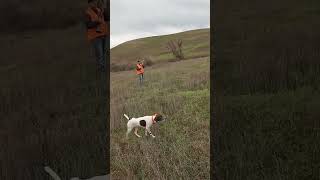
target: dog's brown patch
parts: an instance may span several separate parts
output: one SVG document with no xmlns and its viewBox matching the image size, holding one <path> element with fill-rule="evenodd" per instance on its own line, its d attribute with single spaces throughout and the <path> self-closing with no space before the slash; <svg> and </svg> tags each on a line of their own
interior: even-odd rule
<svg viewBox="0 0 320 180">
<path fill-rule="evenodd" d="M 144 120 L 140 120 L 139 122 L 140 126 L 145 127 L 146 127 L 146 121 Z"/>
<path fill-rule="evenodd" d="M 157 122 L 162 121 L 163 120 L 163 116 L 159 114 L 157 114 L 154 120 Z"/>
</svg>

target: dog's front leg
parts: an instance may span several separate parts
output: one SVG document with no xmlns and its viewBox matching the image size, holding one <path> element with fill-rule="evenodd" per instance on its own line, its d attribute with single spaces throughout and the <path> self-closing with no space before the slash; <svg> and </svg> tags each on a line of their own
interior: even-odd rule
<svg viewBox="0 0 320 180">
<path fill-rule="evenodd" d="M 134 134 L 138 137 L 140 138 L 141 136 L 136 132 L 138 132 L 138 128 L 135 128 L 135 130 Z"/>
<path fill-rule="evenodd" d="M 145 129 L 145 136 L 148 136 L 148 132 L 146 128 Z"/>
<path fill-rule="evenodd" d="M 151 133 L 151 132 L 150 128 L 146 128 L 146 129 L 150 135 L 154 138 L 156 137 Z"/>
</svg>

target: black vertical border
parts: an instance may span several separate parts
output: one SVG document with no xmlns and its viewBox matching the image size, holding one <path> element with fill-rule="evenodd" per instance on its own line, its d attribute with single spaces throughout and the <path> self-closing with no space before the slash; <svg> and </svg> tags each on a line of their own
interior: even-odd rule
<svg viewBox="0 0 320 180">
<path fill-rule="evenodd" d="M 107 64 L 106 62 L 107 67 L 106 70 L 107 68 L 106 74 L 107 72 L 106 85 L 106 108 L 106 132 L 107 136 L 106 141 L 106 154 L 107 174 L 110 174 L 110 34 L 111 36 L 110 29 L 111 31 L 110 24 L 110 0 L 106 0 L 107 22 L 109 31 L 106 42 L 107 54 L 106 58 Z"/>
<path fill-rule="evenodd" d="M 215 122 L 216 115 L 214 107 L 214 105 L 216 102 L 215 94 L 214 92 L 215 84 L 214 77 L 215 67 L 214 37 L 215 36 L 214 31 L 215 27 L 214 26 L 214 19 L 213 21 L 214 13 L 214 2 L 216 1 L 210 1 L 210 179 L 217 179 L 216 174 L 216 163 L 215 158 L 217 143 L 215 127 L 216 123 Z"/>
</svg>

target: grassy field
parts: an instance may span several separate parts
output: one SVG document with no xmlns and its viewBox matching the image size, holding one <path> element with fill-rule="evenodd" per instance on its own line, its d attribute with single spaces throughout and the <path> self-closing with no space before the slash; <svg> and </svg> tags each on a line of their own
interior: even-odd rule
<svg viewBox="0 0 320 180">
<path fill-rule="evenodd" d="M 180 39 L 183 41 L 183 52 L 186 59 L 190 58 L 201 57 L 205 57 L 209 56 L 210 42 L 210 29 L 199 29 L 195 30 L 189 31 L 173 34 L 161 36 L 148 37 L 130 41 L 119 45 L 113 48 L 112 47 L 111 55 L 112 59 L 111 66 L 111 71 L 114 71 L 120 68 L 124 69 L 132 66 L 136 62 L 138 58 L 146 58 L 150 59 L 154 63 L 164 63 L 175 59 L 173 55 L 169 51 L 166 47 L 168 42 L 172 40 L 174 41 Z"/>
<path fill-rule="evenodd" d="M 112 179 L 209 179 L 209 161 L 210 157 L 209 140 L 209 132 L 210 120 L 209 99 L 210 95 L 209 86 L 209 57 L 202 57 L 177 62 L 173 62 L 146 67 L 145 80 L 143 87 L 139 87 L 138 80 L 134 71 L 124 71 L 111 73 L 111 91 L 110 95 L 111 99 L 110 109 L 111 147 L 111 175 Z M 151 115 L 156 112 L 166 115 L 168 120 L 153 126 L 151 130 L 155 134 L 156 138 L 145 137 L 141 128 L 140 133 L 143 138 L 138 138 L 131 133 L 129 140 L 125 139 L 126 126 L 127 120 L 122 116 L 125 113 L 132 117 L 138 117 L 144 115 Z"/>
<path fill-rule="evenodd" d="M 0 125 L 0 136 L 1 148 L 0 152 L 1 179 L 50 179 L 43 169 L 43 165 L 48 165 L 64 179 L 72 177 L 90 177 L 106 173 L 109 160 L 106 144 L 107 132 L 106 114 L 107 106 L 106 100 L 107 96 L 101 93 L 101 81 L 97 78 L 95 61 L 90 54 L 90 49 L 85 37 L 85 30 L 80 26 L 60 30 L 53 30 L 2 35 L 0 36 L 1 42 L 0 47 L 2 54 L 0 65 L 1 82 L 0 95 L 0 114 L 1 118 Z"/>
</svg>

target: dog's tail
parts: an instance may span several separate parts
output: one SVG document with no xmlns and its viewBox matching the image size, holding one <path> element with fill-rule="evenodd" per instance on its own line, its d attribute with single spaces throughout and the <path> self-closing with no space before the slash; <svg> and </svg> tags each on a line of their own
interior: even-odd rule
<svg viewBox="0 0 320 180">
<path fill-rule="evenodd" d="M 61 180 L 61 179 L 49 166 L 45 166 L 44 168 L 46 172 L 52 176 L 54 180 Z"/>
<path fill-rule="evenodd" d="M 128 121 L 129 120 L 131 119 L 127 116 L 129 115 L 124 114 L 124 115 Z"/>
</svg>

